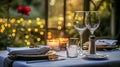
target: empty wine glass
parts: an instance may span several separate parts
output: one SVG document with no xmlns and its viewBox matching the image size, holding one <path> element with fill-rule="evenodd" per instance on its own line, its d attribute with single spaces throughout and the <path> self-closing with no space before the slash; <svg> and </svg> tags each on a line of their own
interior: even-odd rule
<svg viewBox="0 0 120 67">
<path fill-rule="evenodd" d="M 79 33 L 80 37 L 80 46 L 79 44 L 80 49 L 80 53 L 82 56 L 83 52 L 82 48 L 83 50 L 82 46 L 83 48 L 82 42 L 83 38 L 82 40 L 83 32 L 88 28 L 86 27 L 84 21 L 85 23 L 85 15 L 86 11 L 75 11 L 73 19 L 74 27 Z"/>
<path fill-rule="evenodd" d="M 100 18 L 98 14 L 100 13 L 97 11 L 87 11 L 86 13 L 85 24 L 86 26 L 89 30 L 91 34 L 89 38 L 89 45 L 88 50 L 90 54 L 96 54 L 96 50 L 95 39 L 94 31 L 99 27 L 100 23 Z"/>
<path fill-rule="evenodd" d="M 89 30 L 92 35 L 94 35 L 94 31 L 99 27 L 100 23 L 100 18 L 98 14 L 100 13 L 97 11 L 87 11 L 86 13 L 85 24 L 86 26 Z"/>
</svg>

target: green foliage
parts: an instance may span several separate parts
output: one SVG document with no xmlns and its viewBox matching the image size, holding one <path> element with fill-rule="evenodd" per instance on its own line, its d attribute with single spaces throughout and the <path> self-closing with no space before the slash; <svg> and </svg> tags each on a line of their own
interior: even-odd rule
<svg viewBox="0 0 120 67">
<path fill-rule="evenodd" d="M 0 50 L 3 49 L 5 49 L 5 47 L 10 46 L 18 47 L 27 46 L 36 46 L 42 44 L 46 44 L 42 41 L 44 41 L 44 31 L 45 31 L 42 26 L 42 28 L 39 26 L 42 25 L 44 26 L 44 24 L 43 20 L 25 20 L 22 18 L 18 19 L 12 18 L 10 18 L 8 22 L 6 19 L 2 18 L 0 18 L 0 37 L 1 35 L 0 40 L 0 48 L 1 46 Z M 43 32 L 43 34 L 40 34 L 40 32 Z"/>
</svg>

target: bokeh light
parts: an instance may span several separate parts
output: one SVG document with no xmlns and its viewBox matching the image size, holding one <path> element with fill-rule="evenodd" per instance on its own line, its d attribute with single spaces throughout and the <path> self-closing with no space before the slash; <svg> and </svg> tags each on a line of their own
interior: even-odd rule
<svg viewBox="0 0 120 67">
<path fill-rule="evenodd" d="M 32 29 L 31 28 L 27 28 L 27 31 L 30 32 L 31 32 Z"/>
<path fill-rule="evenodd" d="M 41 39 L 42 38 L 37 38 L 37 41 L 40 41 Z"/>
<path fill-rule="evenodd" d="M 58 26 L 57 29 L 60 30 L 62 29 L 62 26 Z"/>
<path fill-rule="evenodd" d="M 29 37 L 29 35 L 25 35 L 25 38 L 28 39 Z"/>
<path fill-rule="evenodd" d="M 38 28 L 35 28 L 34 31 L 37 32 L 38 32 Z"/>
<path fill-rule="evenodd" d="M 40 35 L 44 35 L 44 32 L 42 31 L 41 30 Z"/>
</svg>

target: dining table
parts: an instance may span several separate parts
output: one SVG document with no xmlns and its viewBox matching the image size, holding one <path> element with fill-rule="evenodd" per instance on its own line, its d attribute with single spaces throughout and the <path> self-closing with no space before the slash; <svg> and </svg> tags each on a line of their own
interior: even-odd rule
<svg viewBox="0 0 120 67">
<path fill-rule="evenodd" d="M 120 67 L 120 48 L 117 48 L 119 49 L 108 51 L 110 50 L 106 51 L 108 50 L 104 51 L 96 51 L 97 54 L 104 54 L 108 56 L 107 59 L 102 60 L 94 59 L 86 59 L 82 57 L 84 56 L 78 55 L 78 57 L 74 58 L 68 58 L 65 50 L 63 51 L 57 51 L 57 55 L 61 56 L 62 59 L 58 60 L 34 60 L 30 61 L 22 60 L 14 60 L 13 64 L 12 62 L 12 67 Z M 4 64 L 5 63 L 7 62 L 4 62 L 5 59 L 8 55 L 8 51 L 6 50 L 1 50 L 0 53 L 0 67 L 5 67 Z"/>
</svg>

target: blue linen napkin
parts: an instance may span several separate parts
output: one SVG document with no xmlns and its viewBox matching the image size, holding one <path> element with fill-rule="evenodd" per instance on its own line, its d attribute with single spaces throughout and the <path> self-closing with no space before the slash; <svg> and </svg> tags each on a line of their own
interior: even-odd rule
<svg viewBox="0 0 120 67">
<path fill-rule="evenodd" d="M 116 45 L 117 41 L 117 40 L 105 39 L 98 39 L 100 40 L 96 40 L 95 44 L 98 45 L 110 45 L 108 46 Z"/>
<path fill-rule="evenodd" d="M 46 47 L 47 48 L 51 48 L 48 46 L 41 46 L 37 48 L 24 47 L 7 47 L 7 51 L 9 52 L 21 50 L 31 50 L 40 49 Z"/>
<path fill-rule="evenodd" d="M 95 44 L 98 45 L 105 45 L 112 46 L 116 45 L 116 44 L 118 40 L 106 39 L 99 39 L 95 41 Z M 88 45 L 90 43 L 88 41 L 84 43 L 84 45 Z"/>
<path fill-rule="evenodd" d="M 46 46 L 42 46 L 38 48 L 33 48 L 25 47 L 21 48 L 23 47 L 19 48 L 9 47 L 7 49 L 9 52 L 8 56 L 9 55 L 41 55 L 47 53 L 50 49 L 50 47 Z"/>
</svg>

